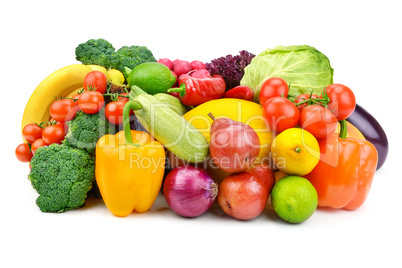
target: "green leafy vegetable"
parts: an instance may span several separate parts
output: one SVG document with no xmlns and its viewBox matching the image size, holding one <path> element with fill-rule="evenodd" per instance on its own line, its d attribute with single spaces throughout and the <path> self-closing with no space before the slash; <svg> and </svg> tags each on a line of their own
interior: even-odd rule
<svg viewBox="0 0 402 268">
<path fill-rule="evenodd" d="M 38 148 L 33 157 L 31 163 L 31 170 L 29 175 L 29 179 L 33 187 L 39 194 L 36 203 L 42 212 L 63 212 L 83 206 L 90 190 L 95 182 L 95 159 L 83 150 L 70 147 L 58 144 L 49 145 Z"/>
<path fill-rule="evenodd" d="M 321 94 L 326 86 L 333 83 L 333 69 L 331 68 L 329 59 L 319 51 L 313 47 L 304 45 L 298 46 L 289 46 L 287 47 L 279 46 L 273 49 L 267 49 L 252 59 L 251 63 L 245 68 L 245 72 L 240 84 L 251 87 L 255 92 L 254 101 L 258 102 L 261 85 L 267 79 L 273 77 L 279 77 L 285 80 L 290 86 L 289 95 L 297 95 L 307 93 Z"/>
</svg>

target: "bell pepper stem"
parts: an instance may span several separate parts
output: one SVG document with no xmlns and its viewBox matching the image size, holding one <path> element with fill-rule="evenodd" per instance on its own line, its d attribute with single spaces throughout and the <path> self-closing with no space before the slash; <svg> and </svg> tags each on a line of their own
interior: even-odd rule
<svg viewBox="0 0 402 268">
<path fill-rule="evenodd" d="M 133 110 L 138 110 L 143 108 L 143 107 L 140 102 L 134 100 L 130 100 L 124 105 L 123 114 L 123 126 L 126 143 L 127 144 L 137 147 L 139 147 L 139 144 L 137 144 L 133 143 L 132 138 L 130 124 L 130 111 Z"/>
<path fill-rule="evenodd" d="M 184 83 L 182 83 L 179 87 L 173 88 L 168 89 L 167 92 L 169 93 L 174 92 L 178 92 L 180 95 L 180 97 L 184 97 L 186 93 L 186 84 Z"/>
<path fill-rule="evenodd" d="M 340 125 L 340 132 L 339 137 L 342 139 L 346 139 L 347 137 L 347 123 L 345 119 L 339 121 Z"/>
</svg>

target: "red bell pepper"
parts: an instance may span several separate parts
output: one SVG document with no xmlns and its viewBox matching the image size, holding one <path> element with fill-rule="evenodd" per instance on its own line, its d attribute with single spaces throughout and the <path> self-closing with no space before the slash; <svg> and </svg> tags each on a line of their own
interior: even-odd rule
<svg viewBox="0 0 402 268">
<path fill-rule="evenodd" d="M 224 98 L 233 98 L 246 100 L 251 101 L 253 101 L 254 97 L 254 92 L 250 87 L 246 86 L 237 86 L 229 90 L 225 93 Z"/>
<path fill-rule="evenodd" d="M 350 138 L 346 138 L 347 129 L 345 120 L 341 120 L 341 131 L 339 136 L 335 133 L 326 139 L 320 139 L 319 142 L 321 155 L 319 162 L 313 170 L 305 176 L 313 185 L 317 191 L 318 197 L 318 206 L 324 207 L 341 208 L 348 210 L 354 210 L 360 207 L 364 202 L 370 190 L 373 179 L 376 169 L 378 157 L 376 148 L 369 141 Z"/>
<path fill-rule="evenodd" d="M 197 78 L 189 76 L 182 76 L 179 80 L 179 88 L 172 88 L 168 90 L 169 93 L 174 92 L 178 92 L 180 93 L 178 97 L 184 105 L 192 106 L 196 106 L 208 101 L 221 98 L 225 95 L 226 85 L 224 79 L 219 75 L 213 75 L 212 77 L 206 78 Z"/>
</svg>

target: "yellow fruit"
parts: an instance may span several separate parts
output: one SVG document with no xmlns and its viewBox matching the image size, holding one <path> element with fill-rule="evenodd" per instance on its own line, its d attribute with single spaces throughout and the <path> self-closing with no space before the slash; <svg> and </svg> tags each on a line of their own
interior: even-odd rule
<svg viewBox="0 0 402 268">
<path fill-rule="evenodd" d="M 110 80 L 113 84 L 118 85 L 122 85 L 124 83 L 125 79 L 123 74 L 119 70 L 113 69 L 111 69 L 107 71 L 107 76 L 108 80 Z"/>
<path fill-rule="evenodd" d="M 103 73 L 108 77 L 108 71 L 105 67 L 98 65 L 86 65 L 92 69 L 92 71 L 99 71 Z"/>
<path fill-rule="evenodd" d="M 25 108 L 21 125 L 21 130 L 29 123 L 34 122 L 38 124 L 45 121 L 49 121 L 50 117 L 49 111 L 51 104 L 55 101 L 54 97 L 65 96 L 75 90 L 75 92 L 82 88 L 84 79 L 87 74 L 93 70 L 89 67 L 81 64 L 75 64 L 67 66 L 56 71 L 51 74 L 42 81 L 33 92 Z"/>
<path fill-rule="evenodd" d="M 210 143 L 210 128 L 213 120 L 208 115 L 208 113 L 212 113 L 215 118 L 223 117 L 227 117 L 233 120 L 245 123 L 254 129 L 259 137 L 261 145 L 259 156 L 256 161 L 261 161 L 268 160 L 272 136 L 270 131 L 265 122 L 262 115 L 262 109 L 261 105 L 250 101 L 228 98 L 224 98 L 206 102 L 196 107 L 182 116 L 199 130 Z"/>
<path fill-rule="evenodd" d="M 283 131 L 273 140 L 271 148 L 271 157 L 276 167 L 285 174 L 302 176 L 308 174 L 318 164 L 320 156 L 320 150 L 318 142 L 314 136 L 307 131 L 300 128 L 291 128 Z"/>
</svg>

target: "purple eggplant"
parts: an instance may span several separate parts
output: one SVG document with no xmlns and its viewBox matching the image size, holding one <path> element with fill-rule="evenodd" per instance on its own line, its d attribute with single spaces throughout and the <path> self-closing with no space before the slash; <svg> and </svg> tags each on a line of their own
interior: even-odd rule
<svg viewBox="0 0 402 268">
<path fill-rule="evenodd" d="M 388 153 L 388 140 L 385 132 L 377 120 L 366 110 L 362 107 L 356 103 L 356 108 L 350 117 L 346 119 L 346 120 L 359 129 L 366 139 L 370 142 L 376 147 L 378 154 L 378 159 L 377 170 L 381 168 L 386 160 Z"/>
</svg>

